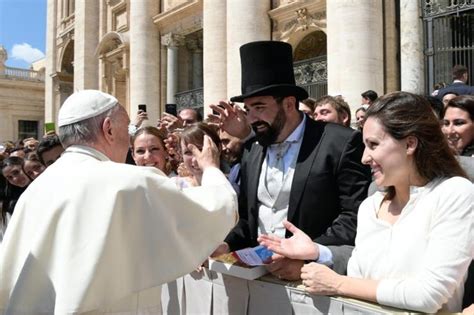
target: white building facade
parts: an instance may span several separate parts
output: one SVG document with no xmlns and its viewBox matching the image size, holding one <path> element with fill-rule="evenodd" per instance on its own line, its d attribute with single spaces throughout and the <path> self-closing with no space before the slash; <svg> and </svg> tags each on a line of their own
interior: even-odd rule
<svg viewBox="0 0 474 315">
<path fill-rule="evenodd" d="M 104 0 L 90 1 L 68 0 L 48 0 L 46 64 L 45 120 L 53 121 L 66 97 L 76 90 L 91 88 L 107 92 L 116 96 L 133 118 L 140 104 L 146 104 L 152 121 L 159 118 L 167 103 L 176 103 L 178 108 L 189 107 L 203 108 L 206 113 L 209 104 L 240 94 L 240 66 L 239 47 L 247 42 L 259 40 L 278 40 L 290 43 L 294 51 L 295 73 L 297 83 L 307 89 L 311 96 L 342 94 L 353 110 L 360 106 L 361 93 L 370 89 L 380 94 L 401 89 L 422 94 L 427 90 L 425 80 L 424 32 L 422 16 L 427 4 L 438 1 L 395 0 L 391 1 L 375 0 L 168 0 Z"/>
</svg>

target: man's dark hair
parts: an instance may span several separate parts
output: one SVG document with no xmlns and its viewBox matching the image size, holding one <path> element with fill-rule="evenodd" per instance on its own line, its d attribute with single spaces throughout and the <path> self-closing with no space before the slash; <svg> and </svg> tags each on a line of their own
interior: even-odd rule
<svg viewBox="0 0 474 315">
<path fill-rule="evenodd" d="M 468 68 L 462 65 L 455 65 L 453 68 L 452 72 L 453 80 L 462 80 L 464 75 L 464 74 L 468 73 Z"/>
<path fill-rule="evenodd" d="M 428 102 L 429 102 L 431 107 L 438 119 L 442 119 L 441 118 L 443 114 L 444 107 L 443 103 L 439 98 L 432 96 L 427 96 L 425 97 Z"/>
<path fill-rule="evenodd" d="M 203 117 L 199 109 L 194 108 L 190 107 L 185 107 L 187 108 L 181 108 L 183 109 L 179 110 L 179 113 L 178 114 L 185 110 L 191 110 L 195 112 L 196 114 L 196 118 L 197 122 L 201 122 L 203 121 Z"/>
<path fill-rule="evenodd" d="M 40 161 L 44 166 L 46 164 L 45 163 L 43 159 L 43 153 L 50 150 L 55 147 L 58 146 L 62 146 L 58 136 L 56 135 L 45 136 L 39 143 L 36 151 Z"/>
<path fill-rule="evenodd" d="M 372 102 L 373 102 L 378 98 L 378 94 L 375 91 L 371 90 L 367 90 L 361 94 L 362 97 L 368 99 Z"/>
</svg>

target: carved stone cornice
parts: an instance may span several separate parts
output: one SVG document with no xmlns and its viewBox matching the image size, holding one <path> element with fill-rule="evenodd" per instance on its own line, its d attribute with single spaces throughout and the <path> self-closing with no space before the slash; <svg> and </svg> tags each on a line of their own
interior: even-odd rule
<svg viewBox="0 0 474 315">
<path fill-rule="evenodd" d="M 161 37 L 161 43 L 166 46 L 169 47 L 174 47 L 183 46 L 185 43 L 185 38 L 184 36 L 179 34 L 167 33 Z"/>
<path fill-rule="evenodd" d="M 314 14 L 310 14 L 306 8 L 300 8 L 295 11 L 296 17 L 284 25 L 283 29 L 279 31 L 281 31 L 281 38 L 286 37 L 289 33 L 293 33 L 302 31 L 306 31 L 309 28 L 313 28 L 319 30 L 324 30 L 326 27 L 326 12 L 318 12 Z"/>
</svg>

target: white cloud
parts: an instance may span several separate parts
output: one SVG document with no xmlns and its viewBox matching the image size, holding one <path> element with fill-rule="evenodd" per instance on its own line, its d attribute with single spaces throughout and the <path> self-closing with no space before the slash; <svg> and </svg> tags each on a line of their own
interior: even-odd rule
<svg viewBox="0 0 474 315">
<path fill-rule="evenodd" d="M 43 56 L 45 56 L 43 52 L 36 48 L 34 48 L 30 45 L 26 43 L 22 43 L 24 44 L 14 44 L 12 50 L 12 58 L 15 59 L 24 61 L 28 63 L 31 63 L 45 57 Z"/>
</svg>

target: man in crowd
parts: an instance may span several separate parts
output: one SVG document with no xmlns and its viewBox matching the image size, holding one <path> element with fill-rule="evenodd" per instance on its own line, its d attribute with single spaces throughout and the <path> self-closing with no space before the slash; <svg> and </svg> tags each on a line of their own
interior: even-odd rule
<svg viewBox="0 0 474 315">
<path fill-rule="evenodd" d="M 317 100 L 315 104 L 314 115 L 314 119 L 320 121 L 333 122 L 348 127 L 350 126 L 351 118 L 351 114 L 350 109 L 347 103 L 341 98 L 334 97 L 327 95 L 329 96 L 324 96 Z"/>
<path fill-rule="evenodd" d="M 97 313 L 160 313 L 160 289 L 153 288 L 192 271 L 215 249 L 235 223 L 237 203 L 235 192 L 218 167 L 218 150 L 209 138 L 205 137 L 202 152 L 194 146 L 189 146 L 203 172 L 202 187 L 181 191 L 176 184 L 157 169 L 123 164 L 129 145 L 128 127 L 129 119 L 125 110 L 114 97 L 96 90 L 87 90 L 73 93 L 60 108 L 58 120 L 59 137 L 66 150 L 63 155 L 40 176 L 20 198 L 2 244 L 0 255 L 0 314 L 75 314 L 88 312 Z"/>
<path fill-rule="evenodd" d="M 200 113 L 195 109 L 191 108 L 185 108 L 180 111 L 178 115 L 180 119 L 181 119 L 183 123 L 183 127 L 185 127 L 188 125 L 198 122 L 202 121 L 202 117 Z"/>
<path fill-rule="evenodd" d="M 299 110 L 308 115 L 312 118 L 313 116 L 314 111 L 316 102 L 316 100 L 312 98 L 308 98 L 299 102 Z"/>
<path fill-rule="evenodd" d="M 361 104 L 364 106 L 368 107 L 373 104 L 373 103 L 378 97 L 378 95 L 375 91 L 371 90 L 367 90 L 361 94 L 362 99 Z"/>
<path fill-rule="evenodd" d="M 221 156 L 223 161 L 227 163 L 229 168 L 228 177 L 229 180 L 232 185 L 238 194 L 240 190 L 240 164 L 243 151 L 243 141 L 239 138 L 233 136 L 221 129 L 219 131 L 219 135 L 221 142 Z"/>
<path fill-rule="evenodd" d="M 200 113 L 196 109 L 190 108 L 183 108 L 178 114 L 178 116 L 175 116 L 168 113 L 163 113 L 160 123 L 164 125 L 168 131 L 172 131 L 178 128 L 183 128 L 191 124 L 202 121 L 202 117 Z"/>
<path fill-rule="evenodd" d="M 469 76 L 467 67 L 460 65 L 455 65 L 452 71 L 453 83 L 443 88 L 438 91 L 437 97 L 444 101 L 444 97 L 446 94 L 463 95 L 474 95 L 474 87 L 467 85 L 468 80 Z"/>
<path fill-rule="evenodd" d="M 257 235 L 273 233 L 281 237 L 289 236 L 283 225 L 284 220 L 290 221 L 308 234 L 317 243 L 314 247 L 314 260 L 322 263 L 333 264 L 338 272 L 344 272 L 350 250 L 341 255 L 341 245 L 353 245 L 356 231 L 357 213 L 359 205 L 366 196 L 370 178 L 370 170 L 361 164 L 363 149 L 361 134 L 357 131 L 334 124 L 313 121 L 298 110 L 298 102 L 309 97 L 305 90 L 295 85 L 292 63 L 292 50 L 290 45 L 282 42 L 266 41 L 245 44 L 240 48 L 242 67 L 242 95 L 230 99 L 236 102 L 244 102 L 247 116 L 239 106 L 223 102 L 210 107 L 219 113 L 209 117 L 229 133 L 240 138 L 249 138 L 245 145 L 241 165 L 241 180 L 239 202 L 240 218 L 238 224 L 214 253 L 214 255 L 250 246 L 257 246 Z M 290 280 L 298 279 L 304 262 L 275 256 L 268 268 L 276 276 Z M 251 128 L 256 136 L 250 140 Z M 329 248 L 321 245 L 337 245 Z"/>
</svg>

